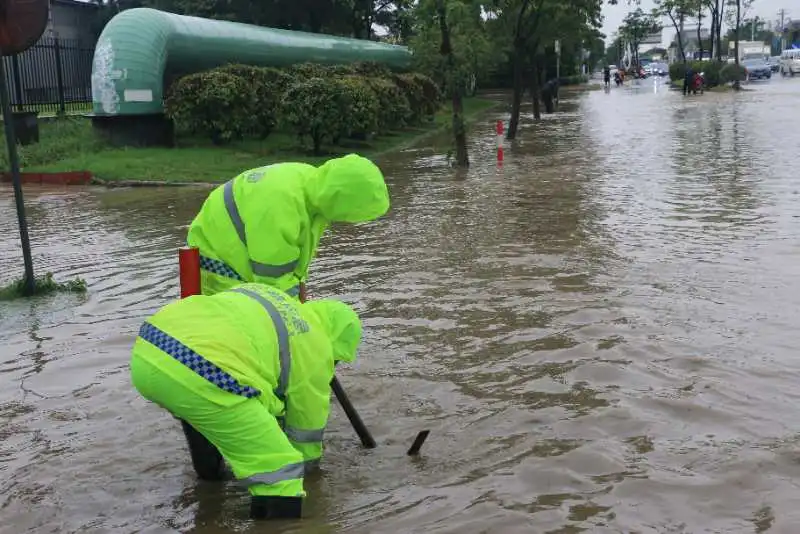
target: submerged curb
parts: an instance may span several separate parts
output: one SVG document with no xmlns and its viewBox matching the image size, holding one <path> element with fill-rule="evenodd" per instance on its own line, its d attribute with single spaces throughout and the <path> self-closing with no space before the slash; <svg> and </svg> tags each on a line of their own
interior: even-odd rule
<svg viewBox="0 0 800 534">
<path fill-rule="evenodd" d="M 94 176 L 91 184 L 104 186 L 109 188 L 128 187 L 179 187 L 194 186 L 215 187 L 223 183 L 199 182 L 173 182 L 165 181 L 143 180 L 104 180 Z"/>
<path fill-rule="evenodd" d="M 21 172 L 21 181 L 25 184 L 67 185 L 87 185 L 93 182 L 93 177 L 91 173 L 87 171 L 72 171 L 68 172 Z M 2 172 L 0 175 L 0 182 L 7 183 L 12 182 L 11 172 Z"/>
</svg>

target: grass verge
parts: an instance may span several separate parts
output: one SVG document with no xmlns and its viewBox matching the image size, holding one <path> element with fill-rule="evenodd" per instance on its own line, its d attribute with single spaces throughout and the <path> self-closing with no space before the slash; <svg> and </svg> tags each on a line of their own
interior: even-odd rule
<svg viewBox="0 0 800 534">
<path fill-rule="evenodd" d="M 186 183 L 193 182 L 223 182 L 247 169 L 282 161 L 297 161 L 318 164 L 330 158 L 352 152 L 368 157 L 373 157 L 409 146 L 423 138 L 448 127 L 451 120 L 450 106 L 444 106 L 428 124 L 402 129 L 368 141 L 346 140 L 336 146 L 326 147 L 327 153 L 322 156 L 315 156 L 299 144 L 295 136 L 277 131 L 264 140 L 248 139 L 217 148 L 205 140 L 179 139 L 177 148 L 111 148 L 94 134 L 89 120 L 82 118 L 68 118 L 40 123 L 40 143 L 20 148 L 21 165 L 24 171 L 41 172 L 90 171 L 95 177 L 108 182 L 129 181 Z M 465 120 L 472 122 L 484 112 L 498 105 L 496 101 L 478 97 L 465 99 Z M 0 171 L 9 169 L 4 149 L 0 153 Z"/>
</svg>

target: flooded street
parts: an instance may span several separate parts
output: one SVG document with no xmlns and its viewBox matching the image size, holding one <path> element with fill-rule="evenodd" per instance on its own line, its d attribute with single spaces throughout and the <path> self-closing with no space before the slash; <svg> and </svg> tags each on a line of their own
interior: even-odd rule
<svg viewBox="0 0 800 534">
<path fill-rule="evenodd" d="M 130 383 L 127 361 L 134 336 L 145 317 L 178 295 L 177 249 L 208 188 L 123 189 L 25 187 L 35 267 L 64 279 L 80 275 L 90 286 L 86 296 L 63 295 L 0 305 L 0 533 L 188 533 L 271 532 L 325 534 L 338 532 L 503 533 L 794 533 L 800 523 L 800 410 L 800 361 L 796 350 L 800 320 L 800 127 L 800 79 L 774 79 L 740 94 L 713 93 L 687 98 L 652 83 L 609 91 L 564 92 L 560 112 L 536 124 L 524 119 L 519 141 L 507 145 L 504 167 L 495 166 L 494 121 L 508 116 L 500 109 L 472 127 L 471 170 L 459 174 L 425 148 L 381 159 L 394 204 L 388 216 L 373 224 L 333 229 L 325 239 L 308 284 L 313 297 L 336 296 L 355 305 L 366 325 L 360 360 L 338 374 L 378 442 L 378 449 L 363 451 L 338 404 L 333 406 L 322 473 L 308 480 L 304 521 L 256 525 L 247 519 L 248 496 L 232 484 L 198 483 L 178 424 L 167 414 L 139 397 Z M 12 191 L 0 188 L 0 282 L 22 271 Z M 404 455 L 415 434 L 426 427 L 433 431 L 418 460 Z"/>
</svg>

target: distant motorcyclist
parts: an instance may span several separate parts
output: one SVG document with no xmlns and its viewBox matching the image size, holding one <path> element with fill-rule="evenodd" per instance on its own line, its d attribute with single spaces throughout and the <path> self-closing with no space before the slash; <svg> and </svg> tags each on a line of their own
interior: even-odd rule
<svg viewBox="0 0 800 534">
<path fill-rule="evenodd" d="M 695 73 L 693 80 L 693 91 L 695 95 L 699 91 L 702 95 L 704 91 L 705 80 L 704 77 L 704 73 L 700 72 Z"/>
</svg>

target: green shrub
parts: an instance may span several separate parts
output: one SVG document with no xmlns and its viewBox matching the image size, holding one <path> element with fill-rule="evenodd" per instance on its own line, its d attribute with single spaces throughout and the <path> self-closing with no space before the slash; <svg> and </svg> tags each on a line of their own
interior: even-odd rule
<svg viewBox="0 0 800 534">
<path fill-rule="evenodd" d="M 377 96 L 363 77 L 352 75 L 335 80 L 341 94 L 340 102 L 341 123 L 342 129 L 339 134 L 342 137 L 355 137 L 364 139 L 376 129 L 378 124 L 379 104 Z"/>
<path fill-rule="evenodd" d="M 323 142 L 337 139 L 348 129 L 344 122 L 346 118 L 341 111 L 346 108 L 346 98 L 342 90 L 342 83 L 332 83 L 328 78 L 314 77 L 299 81 L 291 85 L 283 96 L 281 104 L 281 121 L 285 127 L 294 131 L 303 142 L 307 138 L 311 139 L 315 155 L 320 155 Z"/>
<path fill-rule="evenodd" d="M 704 77 L 705 86 L 710 88 L 718 86 L 722 83 L 721 76 L 721 71 L 725 63 L 718 61 L 702 61 L 694 63 L 694 68 L 696 72 L 702 72 Z"/>
<path fill-rule="evenodd" d="M 338 65 L 330 65 L 326 67 L 326 71 L 327 71 L 329 75 L 340 76 L 344 76 L 357 75 L 358 73 L 354 68 L 352 64 L 342 64 Z"/>
<path fill-rule="evenodd" d="M 298 81 L 308 80 L 312 78 L 324 78 L 331 75 L 331 67 L 324 65 L 313 63 L 302 63 L 290 66 L 286 71 L 287 73 Z"/>
<path fill-rule="evenodd" d="M 399 74 L 392 77 L 393 82 L 401 89 L 409 104 L 410 112 L 408 121 L 412 123 L 417 123 L 426 115 L 425 96 L 423 87 L 415 77 L 409 74 Z"/>
<path fill-rule="evenodd" d="M 685 64 L 681 62 L 677 62 L 670 65 L 669 70 L 670 79 L 674 82 L 678 83 L 682 83 L 685 77 L 687 66 L 690 66 L 695 73 L 703 73 L 706 88 L 707 87 L 714 87 L 723 83 L 720 75 L 724 64 L 717 61 L 694 61 Z"/>
<path fill-rule="evenodd" d="M 741 65 L 737 65 L 734 63 L 726 63 L 722 68 L 720 72 L 720 78 L 723 83 L 740 82 L 746 80 L 746 69 Z"/>
<path fill-rule="evenodd" d="M 174 83 L 165 102 L 166 115 L 174 121 L 179 130 L 208 137 L 216 144 L 223 144 L 235 139 L 241 138 L 247 127 L 252 124 L 252 117 L 255 112 L 255 92 L 250 82 L 238 76 L 223 72 L 209 71 L 185 76 Z"/>
<path fill-rule="evenodd" d="M 216 69 L 216 71 L 241 77 L 253 87 L 255 99 L 250 123 L 247 131 L 265 139 L 276 125 L 278 109 L 281 97 L 291 82 L 291 76 L 284 72 L 277 69 L 238 64 L 231 64 Z"/>
<path fill-rule="evenodd" d="M 669 65 L 669 75 L 671 80 L 675 82 L 681 82 L 684 80 L 686 72 L 686 64 L 682 62 L 676 62 Z"/>
<path fill-rule="evenodd" d="M 435 81 L 430 77 L 420 73 L 410 73 L 409 76 L 413 77 L 422 88 L 424 97 L 425 105 L 424 115 L 432 118 L 441 105 L 443 95 Z"/>
<path fill-rule="evenodd" d="M 392 75 L 392 71 L 385 65 L 374 62 L 356 62 L 349 65 L 349 67 L 353 73 L 368 77 L 373 77 L 390 78 Z"/>
<path fill-rule="evenodd" d="M 378 123 L 379 132 L 385 132 L 400 128 L 407 124 L 407 120 L 411 114 L 411 110 L 408 100 L 399 87 L 392 81 L 385 78 L 369 77 L 364 79 L 376 94 L 379 106 Z"/>
</svg>

